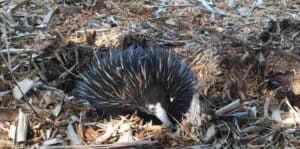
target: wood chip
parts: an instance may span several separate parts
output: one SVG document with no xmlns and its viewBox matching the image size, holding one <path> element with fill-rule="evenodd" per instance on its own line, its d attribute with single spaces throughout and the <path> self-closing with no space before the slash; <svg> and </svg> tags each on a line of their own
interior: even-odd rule
<svg viewBox="0 0 300 149">
<path fill-rule="evenodd" d="M 20 108 L 19 113 L 18 121 L 17 132 L 17 139 L 16 139 L 18 143 L 25 142 L 27 138 L 26 139 L 27 135 L 28 123 L 28 118 L 27 114 L 23 113 Z"/>
<path fill-rule="evenodd" d="M 9 139 L 13 140 L 14 143 L 16 132 L 16 126 L 14 125 L 10 125 L 9 134 Z"/>
<path fill-rule="evenodd" d="M 42 145 L 45 146 L 54 145 L 63 144 L 63 140 L 57 138 L 53 138 L 55 139 L 52 139 L 44 141 Z"/>
<path fill-rule="evenodd" d="M 209 141 L 214 138 L 217 132 L 217 130 L 215 129 L 217 129 L 215 125 L 211 125 L 208 129 L 206 135 L 204 139 L 205 141 Z"/>
<path fill-rule="evenodd" d="M 18 109 L 14 109 L 2 107 L 0 107 L 0 121 L 15 121 L 19 113 L 19 110 Z"/>
<path fill-rule="evenodd" d="M 61 111 L 63 106 L 61 105 L 63 105 L 61 101 L 60 103 L 56 105 L 56 106 L 52 111 L 52 115 L 56 117 L 58 117 Z"/>
<path fill-rule="evenodd" d="M 271 118 L 276 121 L 278 122 L 282 122 L 281 111 L 278 109 L 277 109 L 273 111 L 272 112 Z"/>
<path fill-rule="evenodd" d="M 67 133 L 69 140 L 70 138 L 71 144 L 76 145 L 81 145 L 82 143 L 80 139 L 75 131 L 75 130 L 71 122 L 69 122 L 67 129 Z"/>
<path fill-rule="evenodd" d="M 116 142 L 122 143 L 123 141 L 124 143 L 127 142 L 133 142 L 134 140 L 133 135 L 132 137 L 132 132 L 133 131 L 129 130 L 123 133 L 122 134 L 119 138 L 120 139 Z"/>
<path fill-rule="evenodd" d="M 294 76 L 296 77 L 293 79 L 291 84 L 293 89 L 294 94 L 299 95 L 300 95 L 300 74 L 296 75 L 298 76 Z"/>
<path fill-rule="evenodd" d="M 164 22 L 166 22 L 166 24 L 172 25 L 176 25 L 176 21 L 172 18 L 170 18 Z"/>
</svg>

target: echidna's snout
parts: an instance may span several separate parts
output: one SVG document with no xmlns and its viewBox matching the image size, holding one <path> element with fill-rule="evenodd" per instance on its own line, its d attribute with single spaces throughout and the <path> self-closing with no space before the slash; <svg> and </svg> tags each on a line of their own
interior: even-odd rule
<svg viewBox="0 0 300 149">
<path fill-rule="evenodd" d="M 152 104 L 154 103 L 148 104 L 146 106 L 150 112 L 154 115 L 166 126 L 170 128 L 171 127 L 173 127 L 173 125 L 170 120 L 166 111 L 162 106 L 160 102 L 156 102 L 158 103 Z"/>
</svg>

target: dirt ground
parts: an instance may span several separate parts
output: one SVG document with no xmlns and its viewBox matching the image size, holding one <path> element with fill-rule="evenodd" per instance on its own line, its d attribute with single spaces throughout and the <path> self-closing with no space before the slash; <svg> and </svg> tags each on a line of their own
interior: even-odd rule
<svg viewBox="0 0 300 149">
<path fill-rule="evenodd" d="M 172 1 L 162 0 L 131 0 L 51 0 L 36 1 L 24 0 L 0 0 L 0 65 L 0 148 L 81 148 L 85 147 L 96 148 L 300 148 L 300 7 L 300 2 L 296 0 L 283 0 L 276 2 L 272 0 L 249 0 L 243 1 L 229 0 L 225 1 L 215 0 L 176 0 Z M 145 40 L 170 47 L 188 63 L 199 81 L 198 93 L 194 98 L 200 101 L 195 107 L 197 112 L 182 121 L 177 127 L 176 132 L 172 132 L 160 125 L 145 123 L 136 113 L 117 117 L 103 118 L 88 107 L 77 101 L 70 95 L 78 73 L 93 57 L 95 52 L 104 52 Z"/>
</svg>

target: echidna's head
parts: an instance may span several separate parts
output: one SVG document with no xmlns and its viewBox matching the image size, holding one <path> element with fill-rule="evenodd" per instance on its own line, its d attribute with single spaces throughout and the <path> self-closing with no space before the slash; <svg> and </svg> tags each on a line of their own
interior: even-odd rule
<svg viewBox="0 0 300 149">
<path fill-rule="evenodd" d="M 169 107 L 168 107 L 170 99 L 169 95 L 167 93 L 163 87 L 157 84 L 153 85 L 151 85 L 145 89 L 143 94 L 142 96 L 144 103 L 145 108 L 146 106 L 146 112 L 155 116 L 165 125 L 168 127 L 172 127 L 173 126 L 172 123 L 169 118 L 167 112 Z"/>
</svg>

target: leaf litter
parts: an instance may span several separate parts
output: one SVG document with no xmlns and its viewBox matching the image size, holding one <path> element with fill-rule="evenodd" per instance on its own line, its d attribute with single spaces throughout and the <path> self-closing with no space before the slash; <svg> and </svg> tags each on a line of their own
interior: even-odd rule
<svg viewBox="0 0 300 149">
<path fill-rule="evenodd" d="M 1 56 L 0 81 L 0 143 L 1 148 L 25 147 L 30 148 L 81 148 L 86 146 L 96 148 L 212 148 L 257 148 L 262 147 L 299 148 L 300 90 L 300 64 L 300 4 L 297 0 L 283 1 L 216 1 L 196 0 L 184 1 L 180 0 L 130 1 L 102 0 L 87 1 L 65 0 L 50 1 L 2 0 L 0 4 L 0 52 Z M 147 39 L 156 44 L 168 45 L 189 63 L 200 81 L 199 88 L 199 102 L 195 103 L 194 113 L 178 124 L 176 132 L 171 132 L 162 126 L 146 122 L 136 114 L 107 118 L 103 119 L 87 105 L 78 102 L 69 94 L 81 68 L 93 58 L 95 52 L 103 52 Z"/>
</svg>

